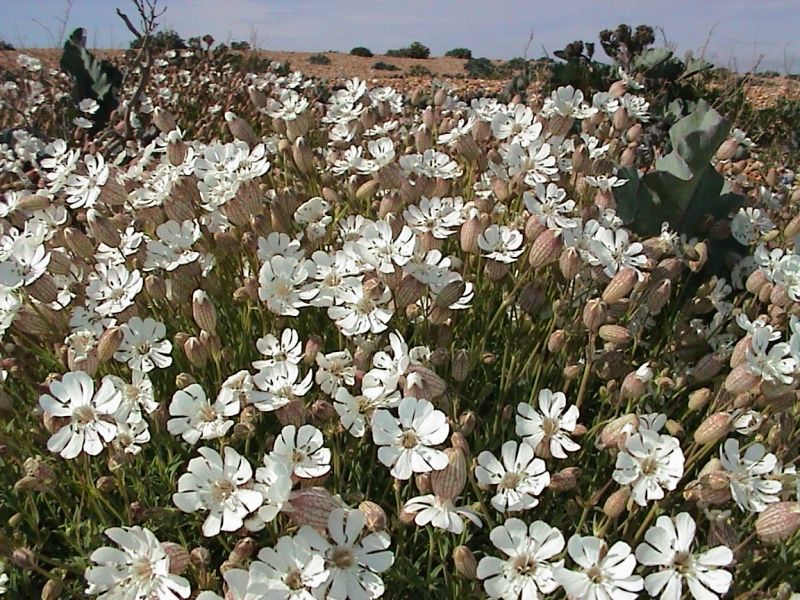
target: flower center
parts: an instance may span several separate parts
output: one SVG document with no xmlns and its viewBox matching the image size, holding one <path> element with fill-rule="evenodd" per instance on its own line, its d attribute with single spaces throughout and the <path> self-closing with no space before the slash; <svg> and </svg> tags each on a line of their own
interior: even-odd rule
<svg viewBox="0 0 800 600">
<path fill-rule="evenodd" d="M 153 574 L 153 567 L 150 561 L 145 558 L 141 558 L 135 561 L 134 561 L 131 567 L 132 572 L 135 578 L 143 580 L 146 580 L 151 578 Z"/>
<path fill-rule="evenodd" d="M 537 569 L 538 563 L 529 556 L 527 555 L 522 555 L 515 558 L 512 564 L 512 568 L 521 576 L 533 576 Z"/>
<path fill-rule="evenodd" d="M 293 464 L 301 464 L 308 458 L 304 452 L 294 449 L 292 453 L 291 457 Z"/>
<path fill-rule="evenodd" d="M 300 571 L 293 567 L 287 574 L 283 582 L 292 590 L 299 590 L 304 588 Z"/>
<path fill-rule="evenodd" d="M 552 436 L 558 431 L 559 427 L 559 421 L 555 419 L 548 417 L 543 418 L 543 430 L 546 436 Z"/>
<path fill-rule="evenodd" d="M 198 418 L 200 422 L 210 423 L 216 421 L 217 417 L 216 411 L 210 405 L 206 404 L 199 409 L 198 414 Z"/>
<path fill-rule="evenodd" d="M 514 489 L 518 484 L 521 478 L 519 474 L 510 472 L 504 475 L 499 485 L 500 489 Z"/>
<path fill-rule="evenodd" d="M 593 583 L 598 584 L 603 583 L 605 579 L 603 575 L 602 571 L 597 565 L 593 565 L 590 569 L 586 571 L 586 575 Z"/>
<path fill-rule="evenodd" d="M 651 456 L 647 456 L 641 463 L 641 471 L 645 476 L 653 475 L 657 471 L 658 465 L 657 460 Z"/>
<path fill-rule="evenodd" d="M 213 492 L 214 496 L 217 501 L 223 501 L 228 499 L 233 494 L 235 487 L 232 481 L 223 479 L 215 482 L 213 488 Z"/>
<path fill-rule="evenodd" d="M 339 546 L 334 549 L 330 558 L 331 563 L 340 569 L 347 569 L 351 567 L 354 562 L 354 558 L 352 550 L 347 547 L 343 547 Z"/>
<path fill-rule="evenodd" d="M 683 551 L 677 552 L 673 560 L 673 566 L 676 571 L 681 574 L 686 574 L 692 571 L 693 557 L 690 553 Z"/>
<path fill-rule="evenodd" d="M 414 447 L 418 444 L 418 439 L 415 433 L 411 430 L 406 430 L 408 431 L 403 432 L 401 441 L 403 448 L 409 449 Z"/>
<path fill-rule="evenodd" d="M 80 425 L 85 425 L 93 421 L 95 417 L 94 409 L 90 406 L 86 405 L 76 408 L 73 412 L 73 419 Z"/>
</svg>

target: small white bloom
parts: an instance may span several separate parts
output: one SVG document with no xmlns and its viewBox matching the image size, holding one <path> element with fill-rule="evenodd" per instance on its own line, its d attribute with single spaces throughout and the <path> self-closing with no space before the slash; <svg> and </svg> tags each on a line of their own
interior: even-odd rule
<svg viewBox="0 0 800 600">
<path fill-rule="evenodd" d="M 581 447 L 571 439 L 570 435 L 576 428 L 580 410 L 575 406 L 570 406 L 565 413 L 566 403 L 566 396 L 561 392 L 553 392 L 548 389 L 544 389 L 539 392 L 538 399 L 539 410 L 534 409 L 531 405 L 523 402 L 519 403 L 517 407 L 516 426 L 516 433 L 541 456 L 547 457 L 551 455 L 556 458 L 562 459 L 566 458 L 568 452 L 575 452 Z"/>
</svg>

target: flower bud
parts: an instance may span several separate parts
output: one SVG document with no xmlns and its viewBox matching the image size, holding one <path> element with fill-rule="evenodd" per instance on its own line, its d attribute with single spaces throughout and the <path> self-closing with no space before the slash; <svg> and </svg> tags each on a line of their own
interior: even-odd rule
<svg viewBox="0 0 800 600">
<path fill-rule="evenodd" d="M 387 516 L 383 508 L 374 502 L 366 500 L 360 503 L 358 509 L 365 515 L 365 522 L 367 530 L 372 532 L 381 531 L 385 529 L 387 525 Z"/>
<path fill-rule="evenodd" d="M 617 346 L 627 346 L 631 340 L 631 333 L 623 326 L 611 324 L 604 324 L 606 325 L 601 325 L 598 331 L 598 336 L 603 340 L 614 344 Z"/>
<path fill-rule="evenodd" d="M 224 116 L 231 134 L 237 139 L 246 142 L 252 150 L 259 142 L 259 141 L 249 124 L 243 119 L 230 112 L 226 112 Z"/>
<path fill-rule="evenodd" d="M 604 514 L 612 520 L 619 518 L 625 511 L 631 494 L 629 487 L 624 486 L 612 493 L 606 500 L 603 507 Z"/>
<path fill-rule="evenodd" d="M 461 450 L 454 448 L 447 448 L 444 452 L 448 455 L 449 462 L 447 466 L 441 470 L 431 472 L 431 486 L 434 494 L 444 499 L 455 499 L 463 491 L 466 481 L 466 472 L 467 468 L 465 455 Z"/>
<path fill-rule="evenodd" d="M 192 299 L 192 312 L 195 322 L 201 329 L 210 333 L 215 333 L 217 320 L 216 310 L 207 293 L 203 289 L 198 289 L 194 291 Z"/>
<path fill-rule="evenodd" d="M 169 573 L 176 575 L 180 575 L 186 571 L 190 563 L 190 555 L 188 550 L 181 545 L 173 542 L 162 542 L 161 545 L 162 550 L 169 556 Z"/>
<path fill-rule="evenodd" d="M 538 235 L 531 246 L 530 252 L 528 257 L 529 263 L 533 268 L 540 268 L 558 260 L 560 254 L 562 249 L 562 240 L 559 231 L 548 229 Z"/>
<path fill-rule="evenodd" d="M 57 600 L 61 597 L 61 593 L 63 589 L 63 580 L 60 578 L 51 578 L 53 579 L 48 579 L 42 589 L 41 596 L 40 595 L 41 600 Z"/>
<path fill-rule="evenodd" d="M 708 388 L 700 388 L 690 393 L 688 403 L 689 410 L 696 411 L 701 410 L 709 402 L 711 395 L 711 390 Z"/>
<path fill-rule="evenodd" d="M 96 240 L 109 246 L 115 248 L 119 247 L 121 242 L 119 232 L 113 222 L 101 214 L 95 208 L 90 208 L 86 214 L 87 223 Z"/>
<path fill-rule="evenodd" d="M 800 503 L 784 501 L 771 504 L 758 516 L 755 527 L 758 538 L 767 543 L 779 543 L 787 540 L 800 529 Z"/>
<path fill-rule="evenodd" d="M 177 125 L 175 117 L 168 111 L 160 107 L 156 107 L 153 111 L 152 116 L 152 121 L 161 132 L 166 134 L 176 129 Z"/>
<path fill-rule="evenodd" d="M 690 373 L 693 379 L 698 382 L 705 382 L 709 381 L 719 374 L 723 366 L 723 363 L 715 353 L 711 353 L 702 357 L 692 369 Z"/>
<path fill-rule="evenodd" d="M 119 348 L 124 337 L 124 334 L 121 328 L 117 326 L 113 326 L 102 333 L 98 342 L 96 354 L 97 360 L 101 363 L 110 360 Z"/>
<path fill-rule="evenodd" d="M 600 298 L 595 298 L 588 301 L 584 307 L 583 316 L 583 323 L 590 332 L 598 332 L 601 326 L 605 323 L 607 316 L 607 306 Z"/>
<path fill-rule="evenodd" d="M 65 242 L 68 248 L 78 257 L 90 263 L 94 261 L 94 247 L 92 242 L 86 234 L 79 230 L 73 227 L 66 227 L 63 232 Z"/>
<path fill-rule="evenodd" d="M 429 472 L 427 473 L 423 473 L 415 475 L 415 485 L 421 494 L 428 494 L 432 491 L 431 482 L 431 476 Z"/>
<path fill-rule="evenodd" d="M 602 300 L 609 304 L 613 304 L 626 297 L 632 291 L 637 279 L 636 271 L 630 267 L 624 267 L 614 275 L 607 285 L 602 295 Z"/>
<path fill-rule="evenodd" d="M 761 380 L 759 376 L 750 371 L 748 364 L 741 364 L 732 370 L 726 378 L 724 384 L 725 389 L 730 393 L 734 395 L 753 390 L 757 387 Z"/>
<path fill-rule="evenodd" d="M 470 361 L 469 352 L 464 349 L 458 349 L 453 354 L 451 358 L 451 375 L 455 381 L 460 383 L 466 380 L 470 370 Z"/>
<path fill-rule="evenodd" d="M 290 496 L 289 501 L 292 510 L 287 513 L 292 522 L 299 526 L 308 525 L 322 531 L 327 530 L 328 515 L 334 510 L 341 508 L 347 508 L 340 500 L 332 495 L 327 489 L 320 487 L 309 487 L 293 491 Z"/>
<path fill-rule="evenodd" d="M 452 555 L 456 570 L 461 576 L 470 581 L 475 579 L 477 575 L 477 565 L 475 557 L 471 550 L 466 545 L 461 545 L 454 548 Z"/>
</svg>

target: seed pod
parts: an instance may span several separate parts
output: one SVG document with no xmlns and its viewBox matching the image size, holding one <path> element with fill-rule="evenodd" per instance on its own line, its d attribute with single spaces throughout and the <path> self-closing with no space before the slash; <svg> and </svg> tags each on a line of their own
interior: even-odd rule
<svg viewBox="0 0 800 600">
<path fill-rule="evenodd" d="M 556 354 L 562 351 L 566 343 L 567 336 L 564 330 L 559 329 L 552 332 L 548 339 L 547 347 L 549 352 Z"/>
<path fill-rule="evenodd" d="M 722 368 L 723 363 L 715 353 L 711 353 L 702 357 L 692 369 L 690 373 L 692 378 L 698 382 L 704 382 L 709 381 L 718 375 Z"/>
<path fill-rule="evenodd" d="M 448 308 L 453 304 L 460 300 L 466 289 L 466 285 L 464 281 L 460 280 L 456 280 L 446 284 L 436 297 L 434 301 L 435 305 L 444 308 Z"/>
<path fill-rule="evenodd" d="M 41 596 L 40 595 L 41 600 L 57 600 L 61 597 L 61 593 L 63 589 L 63 579 L 59 578 L 54 578 L 48 579 L 42 589 Z"/>
<path fill-rule="evenodd" d="M 466 481 L 466 472 L 467 468 L 465 455 L 461 450 L 454 448 L 447 448 L 444 452 L 447 454 L 449 461 L 447 466 L 443 469 L 431 472 L 431 486 L 434 494 L 443 499 L 449 499 L 453 500 L 460 495 L 464 488 Z"/>
<path fill-rule="evenodd" d="M 603 340 L 614 344 L 618 346 L 625 346 L 629 344 L 632 338 L 630 332 L 623 326 L 611 324 L 600 325 L 598 332 L 598 336 Z"/>
<path fill-rule="evenodd" d="M 206 347 L 197 336 L 191 336 L 184 342 L 183 347 L 185 354 L 192 365 L 201 369 L 206 367 L 208 359 L 208 351 Z"/>
<path fill-rule="evenodd" d="M 217 320 L 215 308 L 208 295 L 203 289 L 198 289 L 194 291 L 192 298 L 192 312 L 195 322 L 201 329 L 210 333 L 215 333 Z"/>
<path fill-rule="evenodd" d="M 629 487 L 623 486 L 611 494 L 606 500 L 603 507 L 603 513 L 612 520 L 615 520 L 621 516 L 626 509 L 631 493 Z"/>
<path fill-rule="evenodd" d="M 583 323 L 590 332 L 598 332 L 601 326 L 605 323 L 607 315 L 607 306 L 600 298 L 595 298 L 588 301 L 584 307 L 583 316 Z"/>
<path fill-rule="evenodd" d="M 602 300 L 609 304 L 613 304 L 626 297 L 632 291 L 637 279 L 636 271 L 632 268 L 628 267 L 624 267 L 614 275 L 607 285 L 602 295 Z"/>
<path fill-rule="evenodd" d="M 85 233 L 73 227 L 66 227 L 64 230 L 64 237 L 67 247 L 78 257 L 89 262 L 94 262 L 94 247 L 91 241 Z"/>
<path fill-rule="evenodd" d="M 188 550 L 181 545 L 173 542 L 161 542 L 161 549 L 169 556 L 169 573 L 176 575 L 180 575 L 186 571 L 190 563 L 190 555 Z"/>
<path fill-rule="evenodd" d="M 711 396 L 711 390 L 708 388 L 700 388 L 690 393 L 688 403 L 689 410 L 696 411 L 701 410 L 708 402 Z"/>
<path fill-rule="evenodd" d="M 724 412 L 719 412 L 711 415 L 704 420 L 696 430 L 693 436 L 696 443 L 702 445 L 715 443 L 720 440 L 730 432 L 733 418 L 730 413 Z"/>
<path fill-rule="evenodd" d="M 458 349 L 453 354 L 451 358 L 451 374 L 454 380 L 460 383 L 465 381 L 470 371 L 470 361 L 469 352 L 464 349 Z"/>
<path fill-rule="evenodd" d="M 234 138 L 246 142 L 252 150 L 259 142 L 259 141 L 249 124 L 243 119 L 230 112 L 226 112 L 224 116 L 230 131 Z"/>
<path fill-rule="evenodd" d="M 525 285 L 521 290 L 518 303 L 521 310 L 526 313 L 533 315 L 538 313 L 543 307 L 546 301 L 546 296 L 544 291 L 540 285 L 530 282 Z"/>
<path fill-rule="evenodd" d="M 730 393 L 734 395 L 753 390 L 759 385 L 761 378 L 757 375 L 751 372 L 747 364 L 741 364 L 732 370 L 726 378 L 724 384 L 725 389 Z"/>
<path fill-rule="evenodd" d="M 332 511 L 341 508 L 348 508 L 341 500 L 335 497 L 326 489 L 322 487 L 307 487 L 292 492 L 288 500 L 292 510 L 287 513 L 291 521 L 298 526 L 308 525 L 320 531 L 327 531 L 328 517 Z"/>
<path fill-rule="evenodd" d="M 366 500 L 360 503 L 358 509 L 365 515 L 365 522 L 367 530 L 373 532 L 385 530 L 387 523 L 387 516 L 383 508 L 374 502 Z"/>
<path fill-rule="evenodd" d="M 579 273 L 582 262 L 576 248 L 570 247 L 563 250 L 559 257 L 559 268 L 562 274 L 567 281 L 573 280 Z"/>
<path fill-rule="evenodd" d="M 428 473 L 423 473 L 415 475 L 415 485 L 421 494 L 428 494 L 432 491 L 431 484 L 431 475 L 428 471 Z"/>
<path fill-rule="evenodd" d="M 548 229 L 539 234 L 532 244 L 528 258 L 530 265 L 534 268 L 540 268 L 558 260 L 563 245 L 559 231 Z"/>
<path fill-rule="evenodd" d="M 456 571 L 464 578 L 471 581 L 475 579 L 477 575 L 477 564 L 474 555 L 470 549 L 466 545 L 461 545 L 454 548 L 452 555 Z"/>
<path fill-rule="evenodd" d="M 625 377 L 620 387 L 620 398 L 625 401 L 642 397 L 647 391 L 647 382 L 638 377 L 636 371 L 630 371 Z"/>
<path fill-rule="evenodd" d="M 152 118 L 153 123 L 161 132 L 166 134 L 176 129 L 177 125 L 175 118 L 169 111 L 160 107 L 156 107 L 153 111 Z"/>
<path fill-rule="evenodd" d="M 577 480 L 581 473 L 581 469 L 577 467 L 568 467 L 553 474 L 548 487 L 556 492 L 563 492 L 571 490 L 577 487 Z"/>
<path fill-rule="evenodd" d="M 769 505 L 758 517 L 755 526 L 756 532 L 760 540 L 769 543 L 777 543 L 788 540 L 792 536 L 800 529 L 800 502 L 778 502 Z"/>
<path fill-rule="evenodd" d="M 87 223 L 95 239 L 99 242 L 111 247 L 115 248 L 119 246 L 121 241 L 118 229 L 111 220 L 107 218 L 92 207 L 86 213 L 86 217 Z"/>
<path fill-rule="evenodd" d="M 786 226 L 784 230 L 784 237 L 787 239 L 791 239 L 800 234 L 800 214 L 792 218 L 790 222 Z"/>
</svg>

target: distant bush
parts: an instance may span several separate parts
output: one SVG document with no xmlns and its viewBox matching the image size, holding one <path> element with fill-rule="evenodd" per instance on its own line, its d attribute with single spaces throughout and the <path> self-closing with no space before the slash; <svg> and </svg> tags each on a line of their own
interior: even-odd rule
<svg viewBox="0 0 800 600">
<path fill-rule="evenodd" d="M 525 58 L 521 57 L 516 57 L 507 61 L 505 64 L 506 69 L 514 71 L 524 69 L 529 62 L 529 60 Z"/>
<path fill-rule="evenodd" d="M 245 41 L 239 41 L 237 42 L 232 42 L 230 45 L 231 50 L 244 51 L 248 51 L 252 49 L 249 43 Z"/>
<path fill-rule="evenodd" d="M 157 32 L 150 37 L 150 48 L 155 51 L 180 50 L 187 49 L 187 44 L 177 32 L 171 29 L 165 29 Z M 131 42 L 130 47 L 131 49 L 139 48 L 142 38 L 140 38 Z"/>
<path fill-rule="evenodd" d="M 365 47 L 354 47 L 349 53 L 354 56 L 369 57 L 373 57 L 373 53 L 369 49 Z"/>
<path fill-rule="evenodd" d="M 465 63 L 464 68 L 468 75 L 470 77 L 474 78 L 487 79 L 500 76 L 500 74 L 495 64 L 487 58 L 482 57 L 480 58 L 472 58 Z"/>
<path fill-rule="evenodd" d="M 422 65 L 418 64 L 413 64 L 407 71 L 407 75 L 414 77 L 420 77 L 431 76 L 432 72 L 426 67 Z"/>
<path fill-rule="evenodd" d="M 430 55 L 430 49 L 419 42 L 415 40 L 409 47 L 397 49 L 391 49 L 386 52 L 388 56 L 404 58 L 424 59 L 428 59 Z"/>
<path fill-rule="evenodd" d="M 308 60 L 311 64 L 322 65 L 327 65 L 331 63 L 330 58 L 323 54 L 316 53 L 310 56 Z"/>
<path fill-rule="evenodd" d="M 373 69 L 378 70 L 393 71 L 397 71 L 401 70 L 399 67 L 393 64 L 381 61 L 377 61 L 379 62 L 374 63 L 372 67 Z"/>
<path fill-rule="evenodd" d="M 15 47 L 11 44 L 5 41 L 0 39 L 0 50 L 6 50 L 11 51 L 15 50 Z"/>
<path fill-rule="evenodd" d="M 470 49 L 464 48 L 455 48 L 445 53 L 445 57 L 449 57 L 469 60 L 472 59 L 472 53 Z"/>
</svg>

